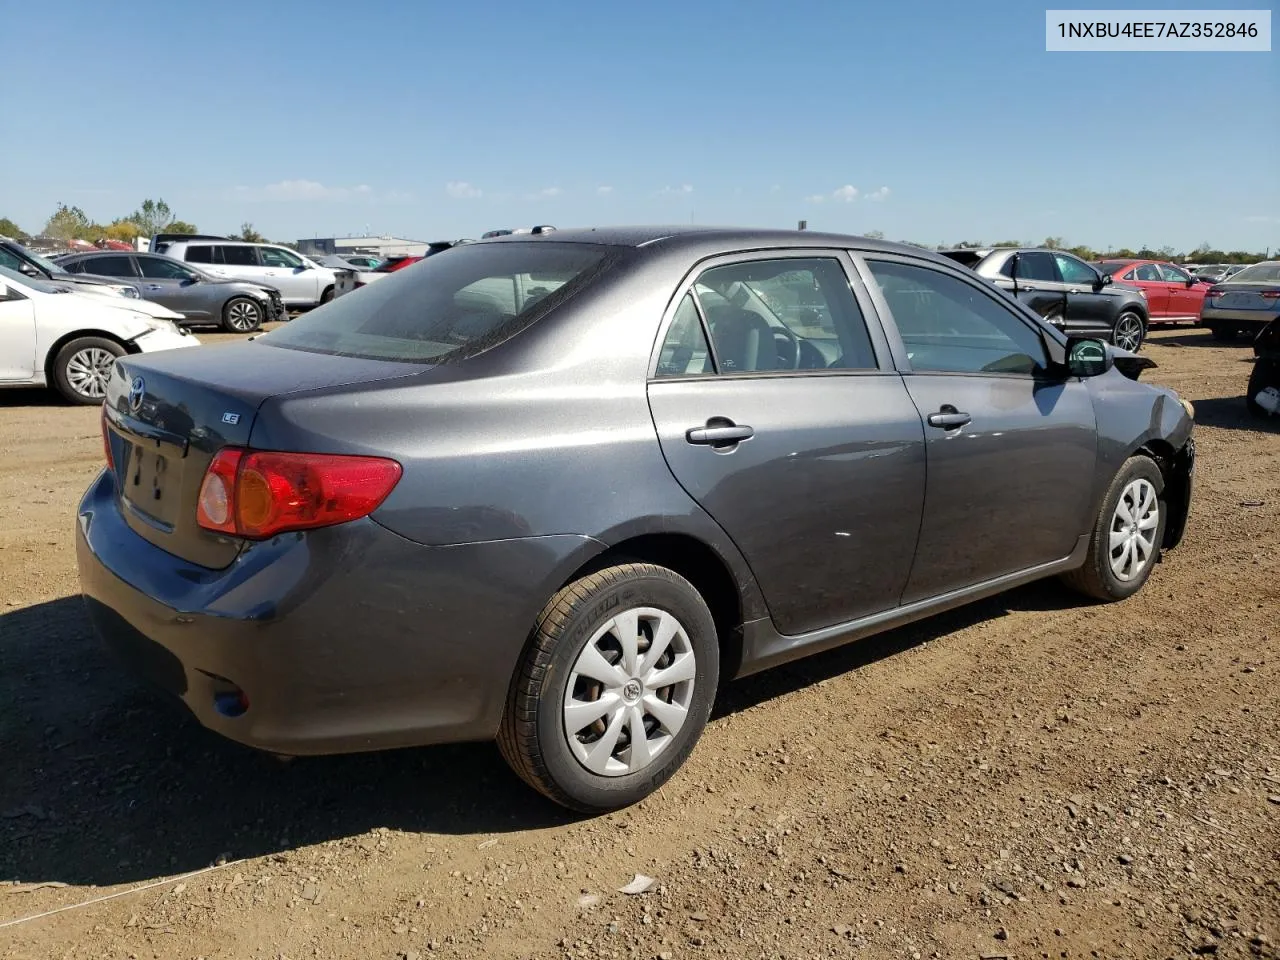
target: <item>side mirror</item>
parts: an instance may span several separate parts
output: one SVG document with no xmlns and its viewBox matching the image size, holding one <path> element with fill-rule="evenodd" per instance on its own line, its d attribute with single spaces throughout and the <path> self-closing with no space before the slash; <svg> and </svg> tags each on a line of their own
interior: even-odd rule
<svg viewBox="0 0 1280 960">
<path fill-rule="evenodd" d="M 1099 288 L 1110 285 L 1114 282 L 1112 274 L 1104 274 L 1100 277 Z"/>
<path fill-rule="evenodd" d="M 1185 280 L 1185 284 L 1187 288 L 1193 287 L 1197 282 L 1196 278 L 1192 277 L 1189 277 Z"/>
<path fill-rule="evenodd" d="M 24 262 L 19 267 L 20 272 L 27 276 L 34 277 L 40 276 L 39 271 L 31 264 Z"/>
<path fill-rule="evenodd" d="M 1081 377 L 1094 377 L 1105 373 L 1113 366 L 1113 359 L 1105 342 L 1099 339 L 1072 336 L 1068 338 L 1066 349 L 1066 366 L 1071 375 Z"/>
</svg>

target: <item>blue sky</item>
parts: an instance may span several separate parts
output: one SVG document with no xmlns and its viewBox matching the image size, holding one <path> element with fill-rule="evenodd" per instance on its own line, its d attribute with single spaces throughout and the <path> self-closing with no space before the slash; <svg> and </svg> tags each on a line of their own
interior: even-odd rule
<svg viewBox="0 0 1280 960">
<path fill-rule="evenodd" d="M 144 197 L 160 197 L 205 232 L 232 232 L 247 220 L 275 240 L 371 231 L 428 240 L 468 236 L 504 226 L 690 222 L 832 229 L 928 243 L 1061 236 L 1073 243 L 1280 248 L 1280 71 L 1275 53 L 1045 53 L 1044 4 L 1005 0 L 978 3 L 740 2 L 491 2 L 226 0 L 216 3 L 66 0 L 56 4 L 3 2 L 7 76 L 30 95 L 6 109 L 0 214 L 37 231 L 60 200 L 103 222 L 130 213 Z M 1249 3 L 1165 3 L 1169 8 L 1239 8 Z"/>
</svg>

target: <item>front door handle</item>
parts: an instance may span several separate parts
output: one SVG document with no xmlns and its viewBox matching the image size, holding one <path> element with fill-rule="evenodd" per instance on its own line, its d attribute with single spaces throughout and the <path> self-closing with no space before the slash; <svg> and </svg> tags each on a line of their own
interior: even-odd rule
<svg viewBox="0 0 1280 960">
<path fill-rule="evenodd" d="M 708 421 L 708 426 L 692 428 L 686 431 L 686 438 L 689 443 L 717 447 L 732 446 L 755 435 L 753 428 L 748 425 L 738 425 L 722 417 Z"/>
<path fill-rule="evenodd" d="M 957 411 L 952 405 L 944 405 L 939 412 L 930 414 L 927 419 L 930 426 L 947 429 L 956 429 L 970 423 L 972 419 L 970 414 Z"/>
</svg>

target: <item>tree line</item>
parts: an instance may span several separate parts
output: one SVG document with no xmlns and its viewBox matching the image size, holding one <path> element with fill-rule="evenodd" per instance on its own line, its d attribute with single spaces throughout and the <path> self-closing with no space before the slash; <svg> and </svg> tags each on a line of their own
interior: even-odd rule
<svg viewBox="0 0 1280 960">
<path fill-rule="evenodd" d="M 8 217 L 0 217 L 0 234 L 22 241 L 38 236 L 64 241 L 81 240 L 95 243 L 106 240 L 114 240 L 132 243 L 139 238 L 149 238 L 161 232 L 178 233 L 199 233 L 195 224 L 179 219 L 169 205 L 162 199 L 155 200 L 147 198 L 131 214 L 103 223 L 93 220 L 79 207 L 59 202 L 41 231 L 36 234 L 29 233 Z M 265 238 L 247 222 L 242 224 L 240 233 L 227 235 L 231 238 L 264 243 Z"/>
</svg>

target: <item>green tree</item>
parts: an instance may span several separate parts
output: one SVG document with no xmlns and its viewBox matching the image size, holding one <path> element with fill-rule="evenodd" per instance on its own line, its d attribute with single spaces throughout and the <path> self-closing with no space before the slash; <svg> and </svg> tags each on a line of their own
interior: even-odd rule
<svg viewBox="0 0 1280 960">
<path fill-rule="evenodd" d="M 242 222 L 240 234 L 233 234 L 231 238 L 242 240 L 248 242 L 253 242 L 257 243 L 266 242 L 266 238 L 255 230 L 252 223 L 248 222 Z"/>
<path fill-rule="evenodd" d="M 999 247 L 1013 247 L 1015 248 L 1025 246 L 1020 240 L 1003 240 L 997 242 L 992 246 Z"/>
<path fill-rule="evenodd" d="M 15 222 L 8 218 L 0 218 L 0 235 L 19 240 L 27 239 L 27 235 Z"/>
<path fill-rule="evenodd" d="M 137 225 L 143 236 L 151 237 L 171 227 L 176 218 L 168 204 L 163 199 L 157 200 L 148 199 L 144 200 L 139 208 L 126 219 Z"/>
<path fill-rule="evenodd" d="M 59 240 L 92 239 L 96 227 L 79 207 L 59 203 L 54 213 L 46 223 L 42 234 Z"/>
<path fill-rule="evenodd" d="M 873 230 L 864 234 L 865 238 L 879 240 L 884 238 L 884 234 L 883 231 L 877 230 Z"/>
<path fill-rule="evenodd" d="M 1089 247 L 1084 245 L 1069 247 L 1064 249 L 1068 252 L 1084 260 L 1092 260 L 1097 259 L 1098 255 L 1096 251 Z"/>
<path fill-rule="evenodd" d="M 1045 238 L 1041 245 L 1043 248 L 1051 250 L 1064 249 L 1064 242 L 1062 237 L 1054 237 L 1050 236 Z"/>
<path fill-rule="evenodd" d="M 193 224 L 189 222 L 179 220 L 175 220 L 167 226 L 167 230 L 172 233 L 177 233 L 194 234 L 199 232 L 197 227 Z"/>
<path fill-rule="evenodd" d="M 117 219 L 103 229 L 103 234 L 106 238 L 126 242 L 132 242 L 142 234 L 138 225 L 131 220 L 123 219 Z"/>
</svg>

